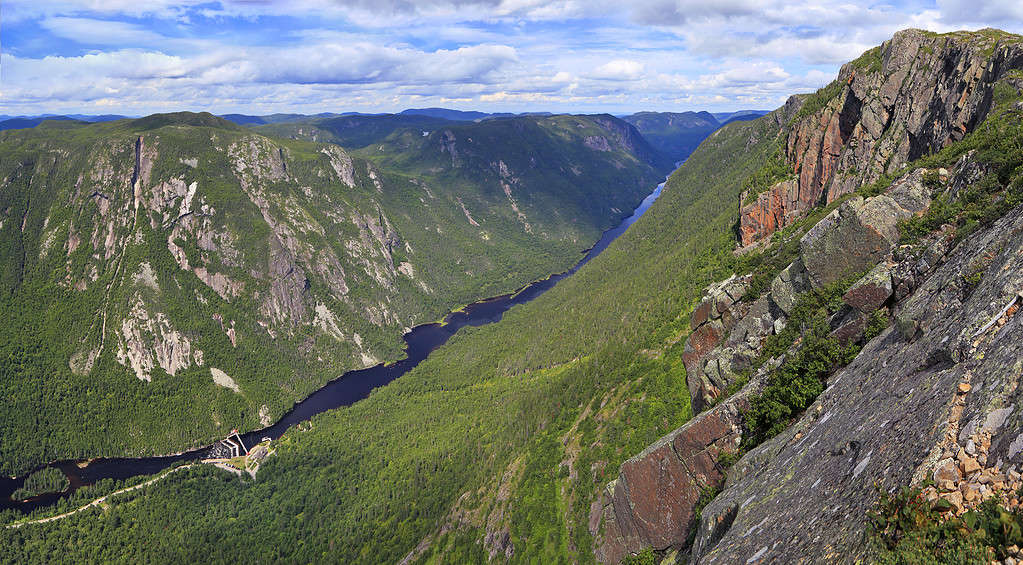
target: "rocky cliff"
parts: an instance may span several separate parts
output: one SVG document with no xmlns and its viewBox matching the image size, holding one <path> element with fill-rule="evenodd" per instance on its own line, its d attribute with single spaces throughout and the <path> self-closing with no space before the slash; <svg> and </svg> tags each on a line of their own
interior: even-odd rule
<svg viewBox="0 0 1023 565">
<path fill-rule="evenodd" d="M 794 222 L 816 206 L 829 204 L 837 198 L 900 168 L 907 163 L 962 138 L 984 120 L 991 106 L 994 84 L 1009 73 L 1023 66 L 1023 46 L 1018 37 L 995 30 L 940 35 L 919 30 L 906 30 L 856 60 L 843 66 L 836 81 L 814 94 L 790 102 L 803 105 L 780 141 L 784 163 L 791 170 L 791 177 L 769 187 L 763 193 L 745 196 L 739 219 L 740 243 L 747 246 Z"/>
<path fill-rule="evenodd" d="M 761 253 L 784 257 L 784 249 L 795 249 L 792 260 L 768 282 L 757 282 L 763 271 L 735 276 L 709 287 L 692 313 L 683 361 L 696 417 L 623 464 L 617 478 L 607 485 L 591 530 L 597 537 L 597 560 L 614 563 L 650 548 L 672 561 L 679 551 L 690 552 L 689 563 L 844 562 L 876 559 L 867 537 L 867 512 L 876 508 L 880 493 L 918 484 L 929 501 L 945 499 L 956 516 L 992 498 L 1011 508 L 1019 481 L 1022 424 L 1014 419 L 1017 383 L 1023 359 L 1014 345 L 1020 326 L 1014 316 L 1023 303 L 1017 262 L 1023 254 L 1020 196 L 1022 153 L 1012 144 L 1021 138 L 1022 60 L 1015 53 L 1018 39 L 987 31 L 938 37 L 913 30 L 901 33 L 881 48 L 885 61 L 906 60 L 901 50 L 921 51 L 920 41 L 939 42 L 956 52 L 989 57 L 946 67 L 949 83 L 983 85 L 987 92 L 961 90 L 957 104 L 915 105 L 943 88 L 916 84 L 908 72 L 898 79 L 885 131 L 903 131 L 891 141 L 895 159 L 916 164 L 907 168 L 874 167 L 873 150 L 860 154 L 845 149 L 831 153 L 836 161 L 875 171 L 857 178 L 815 174 L 779 183 L 771 191 L 816 185 L 821 191 L 780 226 L 829 202 L 827 213 L 794 224 Z M 847 76 L 840 98 L 859 97 Z M 786 139 L 799 137 L 800 110 Z M 858 184 L 897 170 L 895 174 L 869 187 Z M 930 115 L 927 135 L 920 133 L 922 115 Z M 842 68 L 850 78 L 858 62 Z M 934 124 L 959 123 L 948 131 Z M 962 102 L 976 96 L 972 111 Z M 873 86 L 883 94 L 886 81 Z"/>
<path fill-rule="evenodd" d="M 704 509 L 692 555 L 692 563 L 777 562 L 852 562 L 865 557 L 866 513 L 876 505 L 879 490 L 890 491 L 928 478 L 944 479 L 940 491 L 959 511 L 987 497 L 1008 495 L 1012 476 L 1018 477 L 1023 432 L 1018 387 L 1023 361 L 1017 346 L 1023 336 L 1023 325 L 1017 316 L 1023 285 L 1023 208 L 1016 208 L 989 228 L 967 239 L 946 256 L 931 252 L 942 266 L 926 277 L 917 291 L 895 304 L 896 324 L 869 342 L 857 358 L 828 381 L 829 387 L 801 418 L 779 436 L 747 454 L 730 472 L 724 490 Z M 975 288 L 967 281 L 979 271 L 983 273 Z M 927 264 L 928 258 L 906 257 L 906 262 Z"/>
</svg>

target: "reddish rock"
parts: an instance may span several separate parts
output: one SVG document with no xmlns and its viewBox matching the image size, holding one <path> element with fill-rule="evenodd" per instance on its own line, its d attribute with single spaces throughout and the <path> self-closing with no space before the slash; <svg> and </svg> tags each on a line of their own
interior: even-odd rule
<svg viewBox="0 0 1023 565">
<path fill-rule="evenodd" d="M 760 194 L 755 201 L 741 208 L 739 229 L 741 242 L 744 246 L 754 242 L 776 231 L 791 222 L 791 217 L 811 203 L 801 203 L 797 181 L 784 181 L 773 186 L 765 192 Z"/>
<path fill-rule="evenodd" d="M 650 547 L 659 550 L 684 543 L 693 524 L 693 509 L 704 488 L 718 485 L 725 479 L 716 462 L 721 450 L 734 449 L 740 437 L 740 428 L 735 404 L 727 403 L 701 414 L 682 427 L 663 437 L 640 454 L 623 464 L 618 479 L 609 486 L 610 492 L 606 493 L 602 516 L 603 532 L 598 541 L 597 556 L 601 562 L 617 563 L 628 554 Z M 599 532 L 601 524 L 590 522 L 591 532 Z"/>
<path fill-rule="evenodd" d="M 863 313 L 869 313 L 881 307 L 893 293 L 893 287 L 890 269 L 886 264 L 882 263 L 877 266 L 850 288 L 843 297 L 845 303 Z"/>
<path fill-rule="evenodd" d="M 694 331 L 687 340 L 685 346 L 682 358 L 688 372 L 695 372 L 699 370 L 699 362 L 703 357 L 717 346 L 722 340 L 724 336 L 724 327 L 719 321 L 715 320 L 701 326 Z"/>
<path fill-rule="evenodd" d="M 844 65 L 838 77 L 840 86 L 835 97 L 814 113 L 790 124 L 784 143 L 785 161 L 793 167 L 797 179 L 773 187 L 740 211 L 740 239 L 743 246 L 753 243 L 790 224 L 815 206 L 829 203 L 884 174 L 897 170 L 916 157 L 938 150 L 951 142 L 961 139 L 983 120 L 990 107 L 990 98 L 994 83 L 1017 64 L 1018 49 L 1004 49 L 993 54 L 962 44 L 959 39 L 931 38 L 916 30 L 906 30 L 884 45 L 878 57 L 884 61 L 885 72 L 866 71 L 852 63 Z M 946 60 L 954 62 L 955 73 L 934 73 L 930 69 L 947 67 Z"/>
<path fill-rule="evenodd" d="M 862 337 L 866 328 L 868 317 L 860 312 L 856 311 L 829 335 L 833 337 L 843 346 L 856 342 Z"/>
<path fill-rule="evenodd" d="M 690 326 L 693 328 L 697 328 L 708 321 L 711 317 L 714 305 L 710 300 L 704 300 L 695 308 L 691 316 Z"/>
</svg>

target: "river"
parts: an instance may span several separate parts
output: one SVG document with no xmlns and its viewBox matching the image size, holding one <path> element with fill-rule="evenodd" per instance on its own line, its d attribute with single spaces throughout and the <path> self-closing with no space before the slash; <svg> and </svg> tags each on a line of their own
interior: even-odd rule
<svg viewBox="0 0 1023 565">
<path fill-rule="evenodd" d="M 646 212 L 661 193 L 665 183 L 661 183 L 619 225 L 604 232 L 596 244 L 569 270 L 532 283 L 515 292 L 479 301 L 446 316 L 443 321 L 417 326 L 404 335 L 407 357 L 397 362 L 346 372 L 294 406 L 284 417 L 272 426 L 241 435 L 243 442 L 250 447 L 265 438 L 277 439 L 290 427 L 327 410 L 349 405 L 368 396 L 373 389 L 386 384 L 411 370 L 428 357 L 431 352 L 446 342 L 461 328 L 467 326 L 481 326 L 499 321 L 510 307 L 533 300 L 579 269 L 604 250 Z M 0 478 L 0 508 L 14 508 L 27 512 L 56 503 L 79 488 L 107 478 L 120 480 L 142 475 L 155 474 L 177 463 L 208 458 L 212 445 L 178 455 L 138 458 L 100 458 L 89 461 L 60 461 L 37 468 L 55 467 L 64 472 L 71 484 L 64 492 L 43 494 L 24 501 L 15 501 L 10 497 L 24 482 L 27 476 Z"/>
</svg>

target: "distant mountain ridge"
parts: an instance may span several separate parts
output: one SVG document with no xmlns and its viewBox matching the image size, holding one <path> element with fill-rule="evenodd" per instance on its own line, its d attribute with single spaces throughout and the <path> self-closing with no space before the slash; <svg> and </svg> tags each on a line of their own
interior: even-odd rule
<svg viewBox="0 0 1023 565">
<path fill-rule="evenodd" d="M 707 112 L 684 112 L 680 113 L 662 112 L 639 112 L 622 118 L 632 124 L 659 150 L 670 156 L 676 161 L 681 161 L 688 157 L 705 138 L 722 125 L 713 115 Z"/>
<path fill-rule="evenodd" d="M 80 114 L 58 115 L 47 114 L 36 116 L 0 116 L 0 131 L 12 129 L 19 129 L 32 128 L 47 120 L 66 121 L 99 122 L 112 121 L 126 118 L 126 116 L 116 115 L 86 115 Z"/>
</svg>

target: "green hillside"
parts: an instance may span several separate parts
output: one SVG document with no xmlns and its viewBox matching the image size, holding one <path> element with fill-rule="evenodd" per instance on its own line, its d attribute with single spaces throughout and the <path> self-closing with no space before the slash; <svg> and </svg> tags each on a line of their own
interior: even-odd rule
<svg viewBox="0 0 1023 565">
<path fill-rule="evenodd" d="M 724 124 L 707 112 L 640 112 L 622 118 L 627 122 L 635 126 L 651 145 L 677 161 L 683 160 L 691 154 L 708 135 Z"/>
<path fill-rule="evenodd" d="M 620 130 L 578 117 L 604 144 L 586 148 L 581 135 L 534 127 L 518 138 L 476 137 L 471 168 L 448 159 L 441 146 L 421 147 L 414 160 L 354 157 L 337 146 L 265 137 L 210 115 L 182 113 L 100 124 L 57 122 L 0 134 L 0 314 L 6 322 L 0 330 L 0 369 L 5 387 L 0 403 L 0 472 L 17 473 L 52 459 L 167 453 L 209 443 L 232 428 L 255 429 L 276 420 L 294 403 L 344 371 L 402 357 L 404 329 L 436 319 L 461 304 L 506 292 L 565 268 L 644 196 L 662 175 L 636 148 L 619 142 Z M 455 135 L 475 135 L 470 126 Z"/>
<path fill-rule="evenodd" d="M 253 483 L 215 479 L 216 471 L 188 471 L 171 477 L 97 521 L 91 512 L 48 526 L 46 535 L 81 542 L 82 558 L 109 556 L 90 541 L 102 538 L 126 561 L 144 553 L 152 558 L 209 555 L 216 560 L 243 549 L 253 561 L 340 561 L 373 563 L 398 561 L 446 520 L 461 524 L 429 547 L 447 554 L 441 561 L 476 561 L 485 549 L 475 542 L 491 529 L 515 544 L 514 561 L 557 555 L 584 562 L 592 560 L 591 538 L 585 526 L 593 493 L 616 472 L 617 464 L 690 416 L 688 394 L 679 357 L 686 324 L 679 321 L 705 284 L 719 277 L 730 267 L 735 203 L 744 178 L 759 167 L 780 127 L 773 118 L 731 125 L 715 134 L 671 177 L 659 201 L 637 224 L 580 272 L 534 302 L 510 310 L 500 324 L 463 331 L 411 373 L 374 392 L 368 400 L 315 417 L 308 431 L 289 431 Z M 152 514 L 174 516 L 175 543 L 169 542 Z M 11 534 L 30 546 L 41 530 L 29 528 Z M 515 505 L 492 495 L 503 489 L 513 493 Z M 578 446 L 568 461 L 561 445 L 566 442 Z M 132 529 L 107 526 L 114 516 Z M 463 518 L 448 517 L 457 506 Z"/>
</svg>

